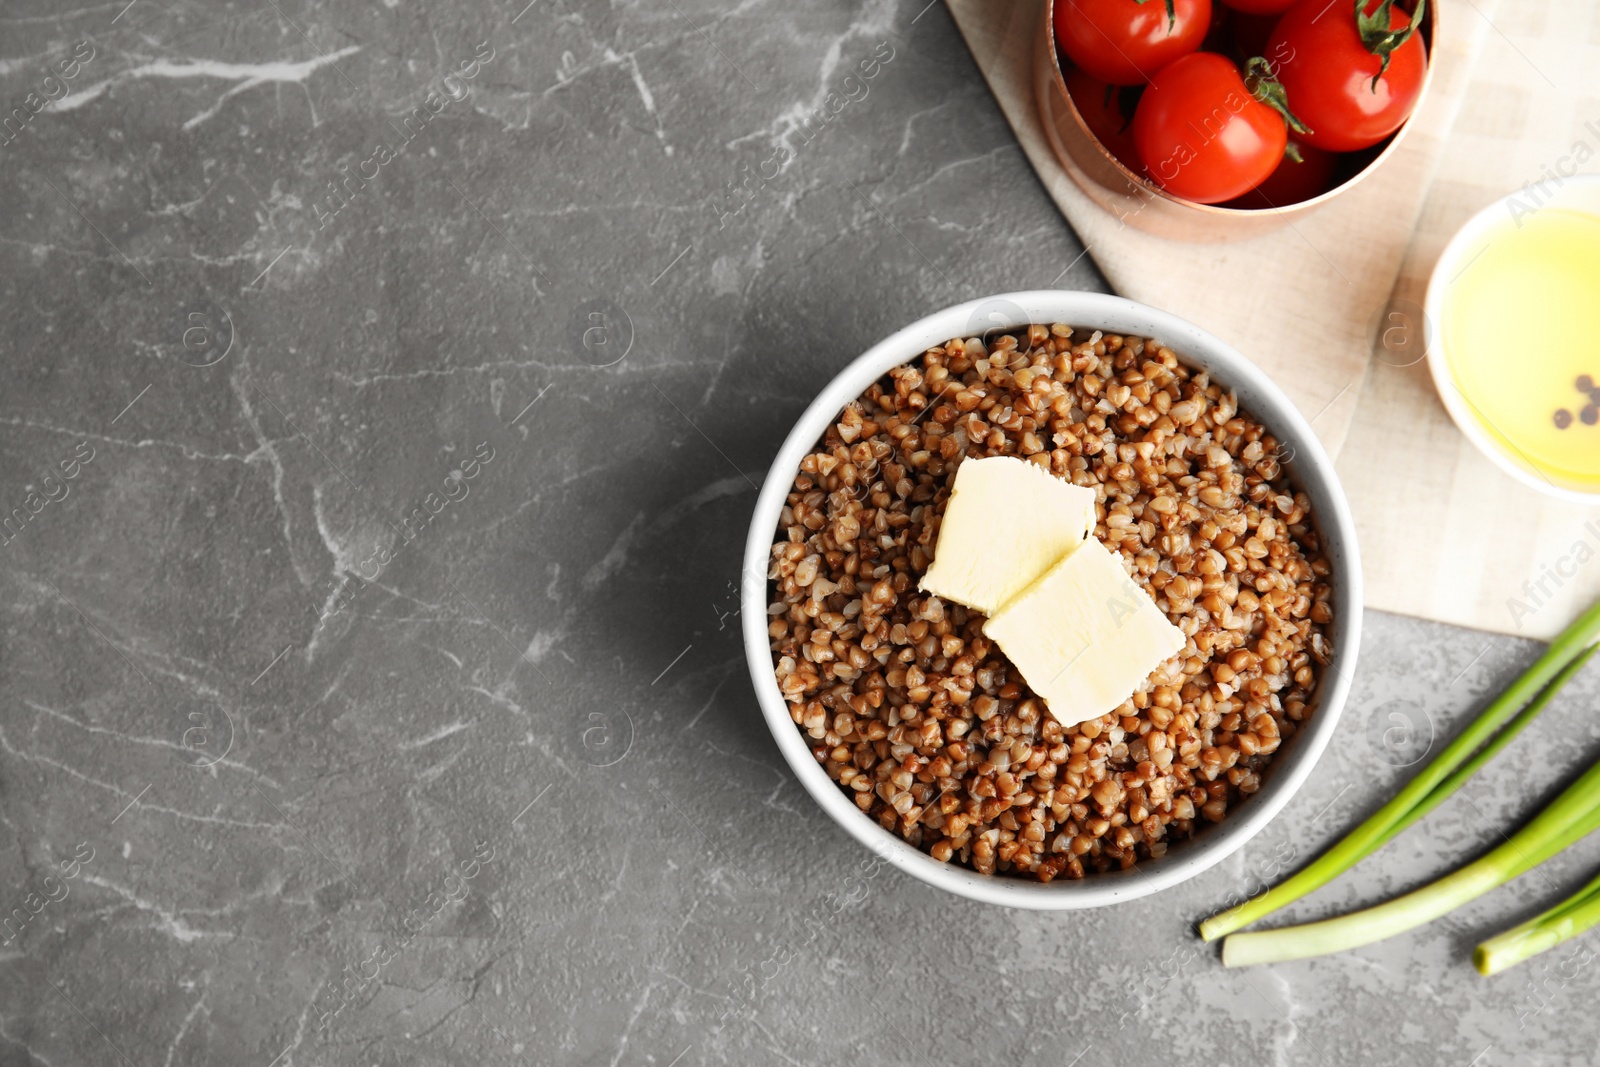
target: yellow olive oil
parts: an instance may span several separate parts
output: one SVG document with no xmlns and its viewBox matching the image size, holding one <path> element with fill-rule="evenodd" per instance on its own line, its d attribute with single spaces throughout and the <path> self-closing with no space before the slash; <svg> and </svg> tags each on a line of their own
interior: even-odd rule
<svg viewBox="0 0 1600 1067">
<path fill-rule="evenodd" d="M 1450 375 L 1479 425 L 1511 459 L 1534 469 L 1562 488 L 1600 492 L 1600 216 L 1551 207 L 1487 228 L 1461 256 L 1443 304 L 1440 345 Z"/>
</svg>

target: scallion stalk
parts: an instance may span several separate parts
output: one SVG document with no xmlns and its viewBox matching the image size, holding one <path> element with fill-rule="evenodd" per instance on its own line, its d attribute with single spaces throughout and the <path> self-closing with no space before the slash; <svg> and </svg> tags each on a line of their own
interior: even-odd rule
<svg viewBox="0 0 1600 1067">
<path fill-rule="evenodd" d="M 1480 944 L 1474 952 L 1474 964 L 1482 975 L 1491 976 L 1583 933 L 1600 922 L 1600 874 L 1577 893 L 1530 920 Z"/>
<path fill-rule="evenodd" d="M 1247 926 L 1316 890 L 1361 861 L 1444 800 L 1516 735 L 1586 660 L 1600 640 L 1600 605 L 1598 601 L 1558 636 L 1545 653 L 1385 805 L 1311 863 L 1272 889 L 1215 915 L 1200 924 L 1201 937 L 1209 942 Z M 1527 706 L 1527 714 L 1516 715 Z"/>
<path fill-rule="evenodd" d="M 1428 885 L 1384 904 L 1325 921 L 1267 931 L 1230 934 L 1224 941 L 1222 959 L 1225 966 L 1236 967 L 1316 956 L 1354 948 L 1387 938 L 1425 924 L 1518 877 L 1600 827 L 1600 764 L 1599 760 L 1515 834 L 1485 856 Z"/>
<path fill-rule="evenodd" d="M 1425 798 L 1385 833 L 1367 854 L 1375 851 L 1417 821 L 1424 817 L 1457 790 L 1517 736 L 1544 708 L 1566 683 L 1583 668 L 1591 657 L 1600 649 L 1600 645 L 1592 645 L 1577 654 L 1523 710 L 1514 718 L 1479 752 L 1457 769 Z"/>
</svg>

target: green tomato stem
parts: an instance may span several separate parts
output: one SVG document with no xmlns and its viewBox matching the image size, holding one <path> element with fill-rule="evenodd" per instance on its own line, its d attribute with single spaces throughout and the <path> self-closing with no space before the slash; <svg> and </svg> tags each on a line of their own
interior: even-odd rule
<svg viewBox="0 0 1600 1067">
<path fill-rule="evenodd" d="M 1373 77 L 1370 88 L 1375 94 L 1378 81 L 1387 70 L 1393 52 L 1405 44 L 1421 25 L 1425 14 L 1427 0 L 1419 0 L 1415 11 L 1405 29 L 1397 31 L 1390 28 L 1391 14 L 1394 0 L 1382 0 L 1369 16 L 1364 10 L 1372 0 L 1354 0 L 1355 16 L 1358 34 L 1365 50 L 1380 58 L 1380 71 Z"/>
<path fill-rule="evenodd" d="M 1278 112 L 1284 120 L 1288 129 L 1302 135 L 1314 133 L 1290 110 L 1287 92 L 1282 84 L 1274 78 L 1274 65 L 1264 57 L 1253 57 L 1246 61 L 1244 82 L 1247 89 L 1256 100 Z"/>
<path fill-rule="evenodd" d="M 1176 25 L 1175 0 L 1165 0 L 1165 9 L 1168 16 L 1168 34 L 1169 37 Z M 1142 5 L 1148 0 L 1133 0 L 1136 4 Z"/>
</svg>

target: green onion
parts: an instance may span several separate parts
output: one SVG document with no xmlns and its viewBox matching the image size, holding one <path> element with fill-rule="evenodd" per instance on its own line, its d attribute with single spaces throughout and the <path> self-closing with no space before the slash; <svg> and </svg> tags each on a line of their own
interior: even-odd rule
<svg viewBox="0 0 1600 1067">
<path fill-rule="evenodd" d="M 1600 645 L 1591 645 L 1580 652 L 1556 675 L 1546 687 L 1481 750 L 1452 774 L 1383 835 L 1370 851 L 1375 851 L 1412 824 L 1424 817 L 1457 790 L 1517 736 L 1543 709 L 1567 682 L 1582 669 L 1590 658 L 1600 649 Z"/>
<path fill-rule="evenodd" d="M 1518 877 L 1600 827 L 1600 765 L 1600 760 L 1515 834 L 1480 859 L 1428 885 L 1384 904 L 1329 920 L 1268 931 L 1230 934 L 1224 941 L 1222 959 L 1225 966 L 1236 967 L 1316 956 L 1362 946 L 1423 925 Z"/>
<path fill-rule="evenodd" d="M 1585 932 L 1600 921 L 1600 874 L 1577 893 L 1538 916 L 1479 945 L 1474 952 L 1474 964 L 1482 975 L 1491 976 Z"/>
<path fill-rule="evenodd" d="M 1199 928 L 1203 940 L 1211 941 L 1247 926 L 1316 890 L 1361 861 L 1444 800 L 1516 735 L 1578 669 L 1600 640 L 1600 605 L 1599 601 L 1561 633 L 1542 656 L 1414 778 L 1395 797 L 1311 863 L 1274 888 L 1203 921 Z M 1506 725 L 1527 704 L 1527 711 Z"/>
</svg>

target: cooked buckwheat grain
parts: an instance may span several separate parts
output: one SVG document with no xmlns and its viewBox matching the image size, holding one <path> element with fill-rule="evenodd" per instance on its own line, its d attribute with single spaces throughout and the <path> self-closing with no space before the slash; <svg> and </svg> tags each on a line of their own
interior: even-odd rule
<svg viewBox="0 0 1600 1067">
<path fill-rule="evenodd" d="M 1310 714 L 1318 675 L 1329 660 L 1329 575 L 1304 494 L 1292 490 L 1280 467 L 1277 441 L 1226 393 L 1157 342 L 1094 332 L 1074 344 L 1071 327 L 1036 324 L 992 339 L 957 339 L 891 371 L 846 407 L 799 469 L 771 549 L 769 630 L 777 680 L 818 761 L 867 815 L 941 861 L 1044 881 L 1122 867 L 1156 856 L 1257 789 L 1270 757 Z M 982 629 L 983 614 L 917 591 L 917 582 L 930 563 L 955 472 L 963 458 L 1015 454 L 1098 494 L 1096 536 L 1120 553 L 1131 574 L 1190 640 L 1113 714 L 1062 728 Z"/>
</svg>

